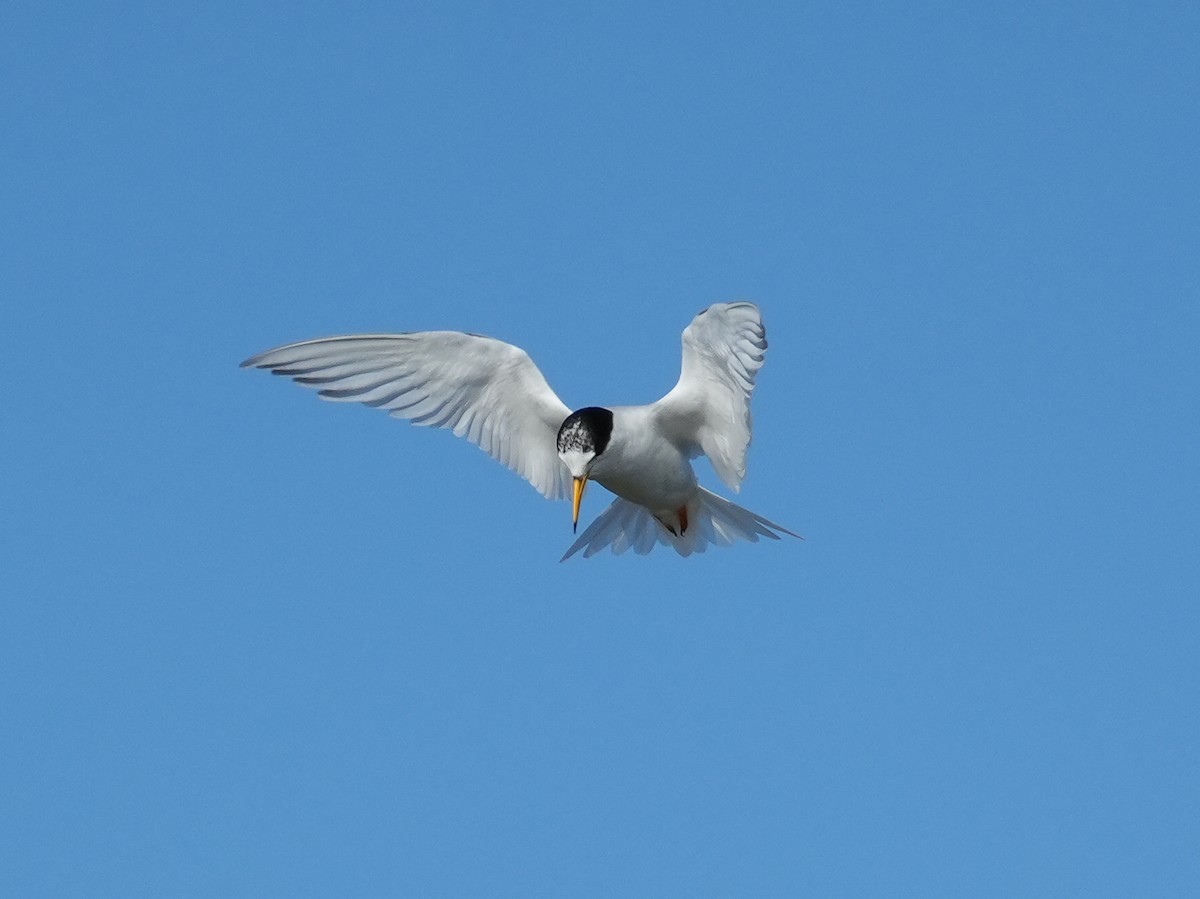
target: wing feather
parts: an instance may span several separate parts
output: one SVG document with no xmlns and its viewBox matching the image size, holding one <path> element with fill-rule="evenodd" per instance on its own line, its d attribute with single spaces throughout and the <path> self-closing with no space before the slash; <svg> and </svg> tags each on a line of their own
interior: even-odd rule
<svg viewBox="0 0 1200 899">
<path fill-rule="evenodd" d="M 570 496 L 570 474 L 556 454 L 556 434 L 569 412 L 524 350 L 495 339 L 457 332 L 421 332 L 417 333 L 342 336 L 301 342 L 270 350 L 246 360 L 241 366 L 260 368 L 290 377 L 330 401 L 363 403 L 419 425 L 445 427 L 466 438 L 530 482 L 540 493 L 554 500 Z"/>
<path fill-rule="evenodd" d="M 757 374 L 763 365 L 767 342 L 760 312 L 753 303 L 714 304 L 698 314 L 682 334 L 683 353 L 680 379 L 674 388 L 656 404 L 659 420 L 665 432 L 695 455 L 705 454 L 722 480 L 735 492 L 739 491 L 746 472 L 746 457 L 751 438 L 750 400 Z"/>
</svg>

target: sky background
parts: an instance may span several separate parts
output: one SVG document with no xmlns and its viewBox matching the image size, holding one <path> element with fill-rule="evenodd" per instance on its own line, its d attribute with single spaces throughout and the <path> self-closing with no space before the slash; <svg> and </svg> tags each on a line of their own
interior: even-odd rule
<svg viewBox="0 0 1200 899">
<path fill-rule="evenodd" d="M 0 441 L 0 884 L 12 896 L 1195 896 L 1200 889 L 1200 362 L 1200 8 L 1194 3 L 437 4 L 20 4 L 0 9 L 0 286 L 6 390 Z M 236 367 L 248 355 L 285 342 L 349 332 L 462 328 L 523 345 L 569 406 L 652 402 L 678 377 L 679 333 L 701 307 L 736 298 L 760 303 L 772 343 L 755 398 L 755 440 L 740 503 L 806 536 L 705 554 L 557 560 L 571 541 L 569 504 L 552 504 L 469 444 Z M 608 503 L 597 487 L 583 503 L 587 522 Z"/>
</svg>

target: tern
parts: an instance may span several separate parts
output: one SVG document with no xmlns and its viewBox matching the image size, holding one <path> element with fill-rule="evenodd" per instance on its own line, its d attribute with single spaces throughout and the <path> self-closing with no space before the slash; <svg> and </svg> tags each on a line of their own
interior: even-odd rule
<svg viewBox="0 0 1200 899">
<path fill-rule="evenodd" d="M 617 555 L 629 549 L 644 555 L 660 544 L 686 556 L 742 540 L 798 535 L 699 486 L 691 461 L 703 453 L 727 487 L 737 493 L 745 476 L 751 433 L 750 400 L 768 343 L 759 310 L 752 302 L 717 303 L 698 313 L 683 333 L 682 372 L 675 387 L 657 402 L 640 406 L 591 406 L 572 411 L 558 398 L 525 350 L 491 337 L 452 331 L 352 335 L 303 341 L 268 350 L 240 364 L 292 378 L 327 400 L 362 403 L 418 425 L 450 428 L 514 471 L 550 500 L 571 498 L 575 531 L 586 486 L 594 480 L 618 497 L 569 547 L 562 561 L 582 550 L 585 559 L 608 547 Z"/>
</svg>

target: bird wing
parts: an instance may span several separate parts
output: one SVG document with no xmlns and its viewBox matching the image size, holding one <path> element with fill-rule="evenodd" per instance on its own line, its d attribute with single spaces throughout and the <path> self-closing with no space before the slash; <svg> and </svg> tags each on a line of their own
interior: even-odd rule
<svg viewBox="0 0 1200 899">
<path fill-rule="evenodd" d="M 711 461 L 716 472 L 733 491 L 737 492 L 746 473 L 746 456 L 751 437 L 750 399 L 756 375 L 763 364 L 767 342 L 760 312 L 753 303 L 714 304 L 698 314 L 684 331 L 681 375 L 675 387 L 655 405 L 657 417 L 664 432 L 693 455 L 703 452 Z"/>
<path fill-rule="evenodd" d="M 343 336 L 299 342 L 267 351 L 242 362 L 242 367 L 264 368 L 316 390 L 326 400 L 361 403 L 386 410 L 393 416 L 416 424 L 452 429 L 525 478 L 548 499 L 568 498 L 572 477 L 557 455 L 556 438 L 560 425 L 570 412 L 549 386 L 541 372 L 523 350 L 499 340 L 457 332 L 422 332 L 396 334 Z"/>
</svg>

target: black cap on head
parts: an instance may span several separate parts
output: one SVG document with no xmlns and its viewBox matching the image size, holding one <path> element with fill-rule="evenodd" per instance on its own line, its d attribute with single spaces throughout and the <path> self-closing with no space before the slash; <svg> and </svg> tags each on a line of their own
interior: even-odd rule
<svg viewBox="0 0 1200 899">
<path fill-rule="evenodd" d="M 574 450 L 599 454 L 603 452 L 610 440 L 613 426 L 613 414 L 610 410 L 600 407 L 586 407 L 570 414 L 561 425 L 557 437 L 557 447 L 559 452 Z"/>
</svg>

